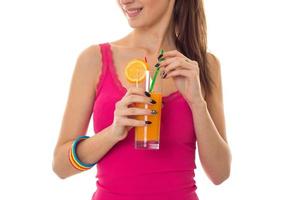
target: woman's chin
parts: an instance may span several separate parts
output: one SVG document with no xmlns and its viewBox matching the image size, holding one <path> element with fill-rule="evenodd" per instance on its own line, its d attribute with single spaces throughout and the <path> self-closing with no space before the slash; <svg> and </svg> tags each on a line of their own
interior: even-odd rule
<svg viewBox="0 0 300 200">
<path fill-rule="evenodd" d="M 141 28 L 145 27 L 145 24 L 144 23 L 140 23 L 128 21 L 129 26 L 134 29 Z"/>
</svg>

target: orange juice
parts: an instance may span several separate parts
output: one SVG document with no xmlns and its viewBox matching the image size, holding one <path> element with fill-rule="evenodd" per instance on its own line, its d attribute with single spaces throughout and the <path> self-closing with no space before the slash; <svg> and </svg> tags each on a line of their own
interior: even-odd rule
<svg viewBox="0 0 300 200">
<path fill-rule="evenodd" d="M 162 95 L 160 92 L 156 92 L 152 91 L 154 92 L 150 92 L 151 96 L 151 98 L 155 100 L 157 104 L 152 104 L 136 103 L 136 107 L 140 108 L 144 108 L 157 111 L 157 114 L 151 115 L 142 115 L 136 116 L 136 119 L 141 120 L 147 120 L 152 122 L 152 124 L 138 127 L 135 127 L 135 148 L 138 149 L 159 149 L 160 129 L 161 116 L 162 102 Z"/>
</svg>

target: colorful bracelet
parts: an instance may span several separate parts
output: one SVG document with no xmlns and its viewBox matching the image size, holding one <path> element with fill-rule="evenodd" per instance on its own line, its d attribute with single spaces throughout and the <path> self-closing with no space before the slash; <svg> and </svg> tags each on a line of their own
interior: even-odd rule
<svg viewBox="0 0 300 200">
<path fill-rule="evenodd" d="M 84 171 L 89 169 L 94 166 L 97 162 L 92 164 L 87 164 L 80 161 L 76 153 L 76 149 L 79 142 L 85 139 L 87 139 L 90 137 L 88 136 L 78 136 L 74 141 L 72 144 L 71 148 L 69 150 L 69 160 L 73 167 L 74 167 L 79 170 Z"/>
</svg>

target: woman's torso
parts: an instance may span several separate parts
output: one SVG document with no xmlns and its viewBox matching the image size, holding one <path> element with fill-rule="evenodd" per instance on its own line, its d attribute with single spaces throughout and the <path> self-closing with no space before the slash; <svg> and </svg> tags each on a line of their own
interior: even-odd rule
<svg viewBox="0 0 300 200">
<path fill-rule="evenodd" d="M 151 199 L 179 199 L 194 200 L 198 199 L 195 191 L 197 187 L 194 180 L 195 158 L 196 140 L 194 131 L 191 111 L 187 103 L 172 83 L 171 79 L 164 82 L 164 87 L 167 85 L 168 90 L 164 90 L 161 127 L 160 149 L 151 151 L 139 150 L 134 150 L 134 129 L 131 129 L 127 137 L 114 146 L 97 164 L 97 190 L 93 196 L 93 200 L 133 199 L 148 199 L 142 195 L 146 195 Z M 103 43 L 98 47 L 102 57 L 102 69 L 98 80 L 93 113 L 94 130 L 96 135 L 113 122 L 113 114 L 115 107 L 115 103 L 121 99 L 127 91 L 128 85 L 124 76 L 124 67 L 128 61 L 134 58 L 142 57 L 141 53 L 132 51 L 128 54 L 128 48 L 119 46 L 111 43 Z"/>
</svg>

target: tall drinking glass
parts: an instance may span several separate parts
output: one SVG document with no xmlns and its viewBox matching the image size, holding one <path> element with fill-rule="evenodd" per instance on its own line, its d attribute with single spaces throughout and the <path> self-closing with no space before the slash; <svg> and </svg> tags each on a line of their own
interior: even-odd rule
<svg viewBox="0 0 300 200">
<path fill-rule="evenodd" d="M 136 116 L 136 119 L 140 120 L 151 121 L 152 123 L 148 125 L 137 127 L 135 127 L 135 149 L 157 150 L 159 149 L 160 141 L 160 127 L 161 121 L 162 99 L 162 79 L 158 74 L 156 77 L 155 83 L 154 83 L 152 91 L 150 93 L 150 87 L 152 80 L 150 80 L 149 70 L 148 72 L 147 70 L 145 80 L 143 81 L 139 84 L 137 84 L 137 87 L 142 87 L 151 94 L 151 98 L 155 100 L 157 104 L 152 104 L 136 103 L 136 107 L 148 109 L 157 111 L 157 114 L 151 115 L 144 115 Z"/>
</svg>

